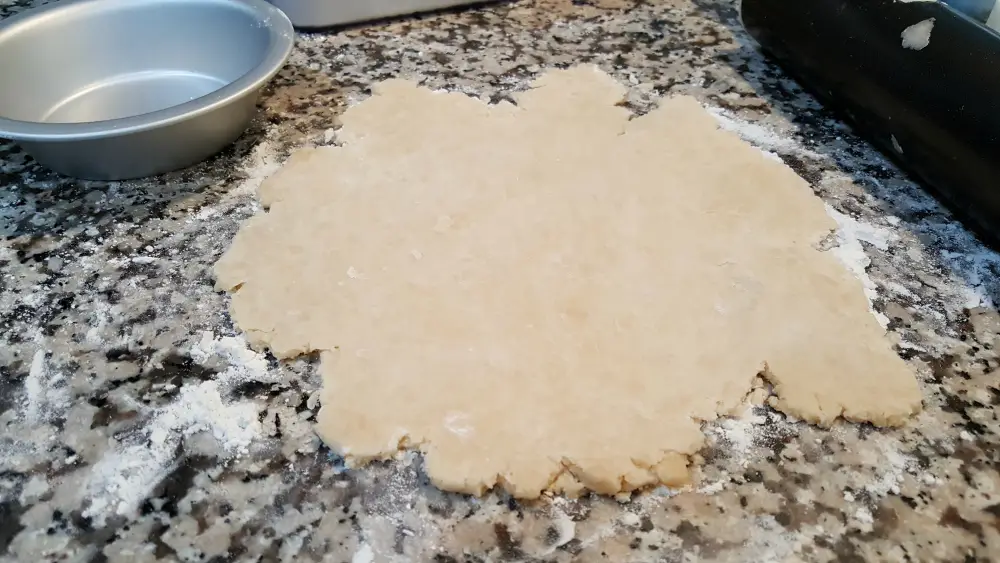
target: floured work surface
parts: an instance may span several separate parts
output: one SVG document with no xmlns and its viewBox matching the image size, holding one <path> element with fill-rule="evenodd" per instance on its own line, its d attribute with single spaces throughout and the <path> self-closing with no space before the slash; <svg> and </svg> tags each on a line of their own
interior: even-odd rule
<svg viewBox="0 0 1000 563">
<path fill-rule="evenodd" d="M 536 497 L 545 489 L 573 494 L 584 488 L 610 494 L 660 483 L 679 485 L 689 479 L 688 457 L 704 444 L 699 424 L 741 404 L 761 370 L 774 387 L 773 407 L 821 425 L 838 418 L 895 426 L 921 407 L 915 378 L 896 354 L 870 311 L 860 283 L 829 253 L 814 248 L 835 226 L 820 201 L 794 172 L 725 131 L 690 97 L 669 98 L 647 115 L 633 119 L 618 103 L 626 91 L 592 66 L 547 73 L 511 104 L 488 105 L 459 93 L 436 93 L 396 79 L 379 84 L 371 98 L 344 113 L 340 146 L 301 150 L 259 189 L 268 212 L 246 222 L 217 266 L 218 287 L 231 291 L 233 318 L 257 346 L 268 346 L 281 359 L 320 349 L 324 382 L 318 433 L 353 464 L 391 456 L 406 446 L 423 450 L 430 478 L 442 489 L 476 493 L 498 484 L 519 497 Z"/>
</svg>

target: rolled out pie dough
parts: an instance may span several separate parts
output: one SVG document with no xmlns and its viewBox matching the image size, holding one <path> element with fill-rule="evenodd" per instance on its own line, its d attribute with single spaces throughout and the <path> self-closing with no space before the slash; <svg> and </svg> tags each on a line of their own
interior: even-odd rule
<svg viewBox="0 0 1000 563">
<path fill-rule="evenodd" d="M 267 212 L 248 220 L 216 267 L 218 287 L 232 292 L 232 317 L 257 345 L 269 347 L 280 359 L 320 350 L 324 385 L 317 433 L 353 464 L 393 456 L 400 448 L 420 448 L 431 480 L 443 489 L 478 494 L 498 484 L 519 497 L 536 498 L 542 491 L 618 493 L 660 483 L 681 484 L 689 478 L 688 458 L 705 443 L 699 425 L 741 405 L 759 371 L 773 384 L 772 406 L 810 422 L 827 425 L 837 418 L 895 426 L 921 407 L 916 379 L 893 350 L 869 309 L 861 284 L 832 255 L 814 248 L 835 226 L 820 201 L 796 174 L 718 126 L 692 97 L 671 97 L 640 118 L 620 106 L 625 89 L 592 66 L 547 73 L 511 103 L 489 105 L 461 94 L 435 92 L 398 79 L 377 84 L 371 98 L 343 113 L 340 146 L 299 150 L 258 191 Z"/>
</svg>

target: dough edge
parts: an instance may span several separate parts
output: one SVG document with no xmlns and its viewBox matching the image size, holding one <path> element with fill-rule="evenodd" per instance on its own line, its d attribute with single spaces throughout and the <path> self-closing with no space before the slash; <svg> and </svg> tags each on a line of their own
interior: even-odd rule
<svg viewBox="0 0 1000 563">
<path fill-rule="evenodd" d="M 425 456 L 429 476 L 436 486 L 444 490 L 480 495 L 495 487 L 501 487 L 517 498 L 536 498 L 546 491 L 574 496 L 589 490 L 602 494 L 613 495 L 663 485 L 678 488 L 692 483 L 694 457 L 703 444 L 693 451 L 663 451 L 655 463 L 632 461 L 632 467 L 618 473 L 618 480 L 586 470 L 588 463 L 567 459 L 552 460 L 550 467 L 539 469 L 540 477 L 533 480 L 534 486 L 519 486 L 516 479 L 502 473 L 478 480 L 453 480 L 434 471 L 435 453 L 433 447 L 411 442 L 409 436 L 400 436 L 395 452 L 385 450 L 377 454 L 357 454 L 340 449 L 350 466 L 360 466 L 375 460 L 390 459 L 406 450 L 420 450 Z M 921 396 L 914 380 L 915 394 L 905 398 L 909 406 L 885 417 L 872 410 L 853 410 L 845 405 L 837 411 L 818 412 L 786 399 L 782 392 L 782 382 L 764 369 L 758 374 L 750 375 L 749 380 L 758 375 L 775 389 L 766 402 L 773 408 L 810 423 L 825 427 L 832 425 L 839 418 L 854 422 L 870 422 L 877 426 L 899 426 L 921 409 Z M 297 150 L 276 173 L 264 181 L 259 190 L 260 202 L 269 208 L 281 201 L 280 185 L 283 175 L 293 175 L 295 166 L 336 147 L 316 147 Z M 292 358 L 315 350 L 308 346 L 276 347 L 273 333 L 257 328 L 248 328 L 245 334 L 252 347 L 258 350 L 269 349 L 280 359 Z M 236 272 L 229 271 L 227 263 L 228 251 L 216 265 L 216 289 L 237 294 L 245 280 Z M 373 88 L 373 97 L 388 95 L 396 88 L 418 88 L 415 84 L 399 80 L 389 80 Z M 258 214 L 241 227 L 237 237 L 245 236 L 245 230 L 264 220 L 267 214 Z M 334 436 L 322 436 L 321 423 L 317 428 L 326 444 L 336 445 Z M 683 99 L 682 103 L 699 102 L 685 96 L 678 96 L 660 101 Z M 746 398 L 760 389 L 751 385 L 746 391 Z M 738 139 L 736 134 L 719 129 L 719 133 Z M 600 73 L 595 67 L 583 66 L 575 69 L 590 69 Z M 470 102 L 487 106 L 469 97 Z M 465 97 L 464 93 L 447 95 Z M 541 83 L 551 72 L 535 83 Z M 623 99 L 624 87 L 618 99 Z"/>
</svg>

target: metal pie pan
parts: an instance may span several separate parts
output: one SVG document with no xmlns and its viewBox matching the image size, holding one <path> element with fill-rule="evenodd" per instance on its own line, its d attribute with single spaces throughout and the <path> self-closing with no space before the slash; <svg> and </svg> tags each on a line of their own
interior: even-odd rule
<svg viewBox="0 0 1000 563">
<path fill-rule="evenodd" d="M 290 20 L 278 9 L 263 0 L 66 0 L 24 12 L 0 22 L 0 137 L 13 140 L 42 165 L 67 176 L 99 180 L 119 180 L 154 175 L 190 166 L 220 151 L 244 132 L 255 113 L 259 91 L 285 64 L 295 40 Z"/>
</svg>

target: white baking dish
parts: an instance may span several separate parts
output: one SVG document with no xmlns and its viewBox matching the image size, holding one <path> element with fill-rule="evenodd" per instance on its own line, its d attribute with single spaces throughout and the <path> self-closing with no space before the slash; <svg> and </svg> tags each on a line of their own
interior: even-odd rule
<svg viewBox="0 0 1000 563">
<path fill-rule="evenodd" d="M 483 3 L 485 0 L 269 0 L 289 17 L 294 26 L 302 28 L 313 28 L 334 26 L 445 8 L 467 4 Z"/>
</svg>

